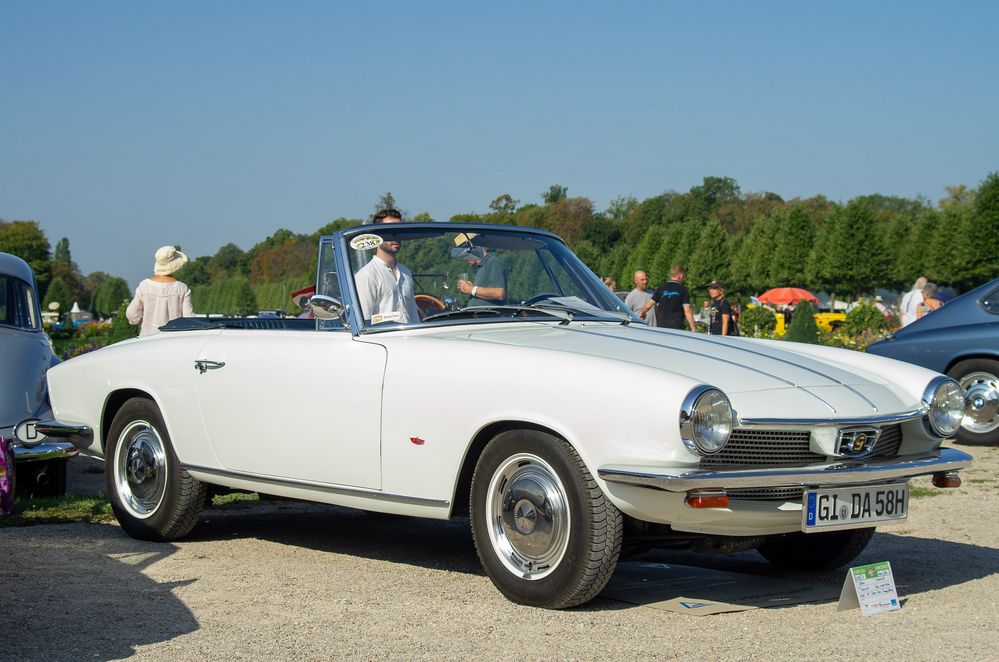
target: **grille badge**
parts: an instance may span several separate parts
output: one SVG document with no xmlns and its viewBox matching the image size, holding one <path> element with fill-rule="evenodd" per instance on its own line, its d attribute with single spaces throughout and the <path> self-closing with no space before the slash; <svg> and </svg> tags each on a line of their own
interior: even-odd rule
<svg viewBox="0 0 999 662">
<path fill-rule="evenodd" d="M 881 432 L 879 428 L 846 428 L 839 430 L 839 434 L 838 455 L 846 457 L 860 457 L 871 453 L 874 449 Z"/>
</svg>

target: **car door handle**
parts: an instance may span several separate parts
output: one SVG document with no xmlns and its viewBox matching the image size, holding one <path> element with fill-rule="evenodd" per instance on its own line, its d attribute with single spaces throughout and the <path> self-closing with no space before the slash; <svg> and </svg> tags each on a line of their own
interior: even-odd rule
<svg viewBox="0 0 999 662">
<path fill-rule="evenodd" d="M 209 370 L 213 370 L 221 368 L 225 366 L 225 362 L 206 360 L 196 360 L 194 363 L 195 368 L 202 374 Z"/>
</svg>

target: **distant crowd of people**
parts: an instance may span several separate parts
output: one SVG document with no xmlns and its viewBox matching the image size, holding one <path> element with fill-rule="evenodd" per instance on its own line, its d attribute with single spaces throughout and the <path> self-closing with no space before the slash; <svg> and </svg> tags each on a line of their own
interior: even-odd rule
<svg viewBox="0 0 999 662">
<path fill-rule="evenodd" d="M 673 264 L 670 270 L 670 278 L 653 290 L 649 286 L 648 274 L 643 270 L 636 270 L 633 276 L 634 288 L 625 296 L 624 304 L 650 326 L 697 331 L 695 318 L 707 327 L 707 332 L 712 335 L 738 335 L 739 305 L 730 303 L 725 296 L 725 286 L 717 280 L 707 284 L 709 298 L 703 302 L 703 309 L 697 314 L 692 312 L 689 289 L 684 285 L 685 271 L 681 264 Z M 921 276 L 916 281 L 911 290 L 904 295 L 897 311 L 887 307 L 880 296 L 876 296 L 873 304 L 886 318 L 893 319 L 898 317 L 902 326 L 909 324 L 940 307 L 943 303 L 939 296 L 938 287 Z M 780 307 L 776 312 L 783 315 L 787 325 L 797 307 L 791 303 Z M 610 277 L 602 280 L 612 291 L 616 290 L 616 284 Z"/>
<path fill-rule="evenodd" d="M 662 328 L 687 329 L 694 333 L 698 330 L 691 304 L 690 292 L 684 283 L 685 271 L 682 265 L 675 264 L 671 266 L 669 279 L 653 290 L 648 287 L 648 274 L 643 270 L 637 270 L 633 276 L 635 288 L 626 295 L 625 305 L 649 325 Z M 738 335 L 737 318 L 739 309 L 733 306 L 725 296 L 725 285 L 718 281 L 713 281 L 707 285 L 709 297 L 698 316 L 710 335 Z"/>
</svg>

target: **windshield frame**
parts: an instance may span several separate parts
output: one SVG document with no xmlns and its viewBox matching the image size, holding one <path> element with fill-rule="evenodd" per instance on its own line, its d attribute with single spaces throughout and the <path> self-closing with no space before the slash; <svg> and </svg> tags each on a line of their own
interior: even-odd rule
<svg viewBox="0 0 999 662">
<path fill-rule="evenodd" d="M 621 324 L 625 319 L 614 316 L 614 312 L 627 314 L 633 320 L 634 316 L 614 293 L 573 253 L 559 236 L 546 230 L 529 227 L 474 223 L 422 222 L 405 222 L 392 224 L 391 229 L 407 232 L 423 230 L 432 230 L 442 234 L 469 232 L 488 233 L 504 233 L 532 235 L 544 241 L 553 241 L 565 249 L 563 259 L 553 251 L 548 251 L 549 256 L 557 261 L 561 267 L 576 278 L 586 294 L 593 300 L 599 302 L 607 314 L 603 317 L 594 314 L 580 313 L 574 317 L 580 321 L 606 321 Z M 337 232 L 332 238 L 335 248 L 335 256 L 341 292 L 349 294 L 349 300 L 344 300 L 348 325 L 353 336 L 364 334 L 471 324 L 528 323 L 558 324 L 562 320 L 548 316 L 540 310 L 538 316 L 443 319 L 405 324 L 390 323 L 366 324 L 363 318 L 349 258 L 349 242 L 353 237 L 373 232 L 383 227 L 370 224 L 365 224 Z M 553 279 L 549 266 L 542 261 L 544 267 Z"/>
</svg>

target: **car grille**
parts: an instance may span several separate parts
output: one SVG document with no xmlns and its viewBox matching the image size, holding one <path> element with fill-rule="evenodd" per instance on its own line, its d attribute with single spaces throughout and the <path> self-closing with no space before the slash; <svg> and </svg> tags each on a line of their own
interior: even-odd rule
<svg viewBox="0 0 999 662">
<path fill-rule="evenodd" d="M 735 429 L 726 447 L 717 455 L 701 457 L 700 468 L 707 469 L 768 466 L 773 467 L 791 467 L 826 462 L 828 457 L 810 451 L 810 431 L 790 431 Z M 744 488 L 727 490 L 731 500 L 778 501 L 801 501 L 803 488 L 797 487 L 780 487 L 776 488 Z M 901 425 L 897 424 L 884 427 L 875 447 L 868 457 L 875 458 L 888 458 L 897 456 L 902 440 Z"/>
<path fill-rule="evenodd" d="M 732 433 L 726 446 L 722 451 L 714 455 L 701 457 L 701 468 L 712 468 L 742 466 L 772 466 L 777 467 L 806 465 L 825 461 L 825 456 L 811 452 L 809 448 L 810 434 L 809 430 L 799 431 L 787 431 L 736 429 Z"/>
</svg>

